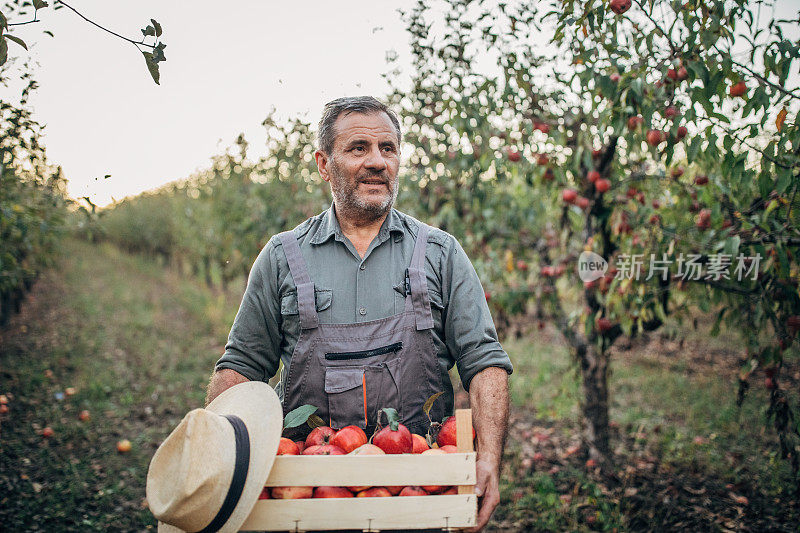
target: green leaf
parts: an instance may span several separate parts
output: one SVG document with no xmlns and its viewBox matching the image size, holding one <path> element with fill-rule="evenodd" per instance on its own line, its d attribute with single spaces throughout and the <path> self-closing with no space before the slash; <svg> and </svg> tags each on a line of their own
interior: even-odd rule
<svg viewBox="0 0 800 533">
<path fill-rule="evenodd" d="M 15 36 L 9 34 L 5 34 L 4 37 L 16 43 L 21 46 L 26 50 L 28 50 L 27 47 L 26 43 L 21 39 Z"/>
<path fill-rule="evenodd" d="M 0 34 L 2 34 L 3 29 L 7 28 L 7 24 L 8 24 L 6 17 L 0 11 Z"/>
<path fill-rule="evenodd" d="M 309 418 L 307 423 L 310 428 L 313 429 L 317 427 L 325 426 L 326 425 L 324 421 L 318 415 L 314 414 L 312 414 Z"/>
<path fill-rule="evenodd" d="M 33 4 L 36 10 L 41 9 L 48 6 L 49 5 L 46 1 L 42 0 L 33 0 Z"/>
<path fill-rule="evenodd" d="M 152 26 L 154 27 L 156 37 L 160 37 L 162 33 L 162 28 L 160 24 L 154 19 L 151 19 Z"/>
<path fill-rule="evenodd" d="M 399 426 L 399 415 L 396 409 L 392 408 L 383 408 L 380 410 L 386 414 L 387 420 L 389 426 L 392 431 L 397 431 Z"/>
<path fill-rule="evenodd" d="M 166 58 L 163 51 L 167 44 L 162 43 L 158 43 L 154 48 L 153 53 L 153 58 L 156 63 L 166 61 Z"/>
<path fill-rule="evenodd" d="M 152 25 L 148 25 L 147 27 L 141 30 L 143 34 L 144 37 L 149 36 L 155 36 L 155 30 Z"/>
<path fill-rule="evenodd" d="M 286 414 L 283 425 L 284 429 L 294 428 L 306 423 L 310 416 L 316 412 L 318 408 L 313 405 L 305 404 L 293 410 Z"/>
<path fill-rule="evenodd" d="M 436 399 L 437 399 L 444 393 L 443 391 L 434 394 L 427 399 L 423 406 L 423 410 L 428 417 L 430 417 L 430 411 Z"/>
<path fill-rule="evenodd" d="M 5 39 L 0 39 L 0 65 L 3 65 L 6 61 L 8 56 L 7 51 L 8 50 L 7 43 Z"/>
<path fill-rule="evenodd" d="M 143 52 L 147 67 L 154 81 L 157 85 L 161 85 L 159 81 L 160 76 L 158 64 L 155 60 L 152 53 L 148 52 Z"/>
</svg>

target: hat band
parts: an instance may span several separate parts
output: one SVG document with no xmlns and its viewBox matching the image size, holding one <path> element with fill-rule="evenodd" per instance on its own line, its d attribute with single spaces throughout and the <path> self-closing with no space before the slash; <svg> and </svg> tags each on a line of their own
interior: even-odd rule
<svg viewBox="0 0 800 533">
<path fill-rule="evenodd" d="M 222 528 L 233 512 L 240 498 L 246 481 L 250 458 L 250 441 L 247 429 L 243 421 L 235 415 L 223 415 L 231 424 L 234 430 L 235 438 L 235 466 L 231 483 L 222 506 L 210 524 L 198 533 L 209 533 L 217 531 Z"/>
</svg>

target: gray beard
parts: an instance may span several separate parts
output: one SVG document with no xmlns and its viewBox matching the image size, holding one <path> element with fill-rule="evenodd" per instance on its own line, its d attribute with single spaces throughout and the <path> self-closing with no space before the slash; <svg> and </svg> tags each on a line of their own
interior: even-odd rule
<svg viewBox="0 0 800 533">
<path fill-rule="evenodd" d="M 366 202 L 356 194 L 359 183 L 351 184 L 342 175 L 331 157 L 330 164 L 330 185 L 333 198 L 337 211 L 357 223 L 368 223 L 379 219 L 388 213 L 395 202 L 399 191 L 399 179 L 395 180 L 390 196 L 385 198 L 380 204 Z"/>
</svg>

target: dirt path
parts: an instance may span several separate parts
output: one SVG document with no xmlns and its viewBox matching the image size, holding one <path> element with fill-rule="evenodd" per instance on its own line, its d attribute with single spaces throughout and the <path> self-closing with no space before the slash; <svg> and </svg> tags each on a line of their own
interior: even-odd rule
<svg viewBox="0 0 800 533">
<path fill-rule="evenodd" d="M 10 398 L 8 414 L 0 415 L 0 523 L 10 531 L 122 530 L 138 531 L 155 525 L 144 506 L 144 483 L 148 462 L 159 442 L 190 408 L 202 405 L 205 384 L 226 336 L 224 324 L 231 312 L 231 298 L 220 297 L 145 260 L 123 254 L 113 248 L 69 241 L 59 266 L 44 274 L 34 287 L 21 312 L 3 331 L 0 340 L 0 391 Z M 116 452 L 116 442 L 122 438 L 133 442 L 133 450 L 125 455 Z M 82 409 L 90 411 L 90 421 L 78 420 Z M 44 439 L 42 429 L 52 427 L 55 436 Z"/>
</svg>

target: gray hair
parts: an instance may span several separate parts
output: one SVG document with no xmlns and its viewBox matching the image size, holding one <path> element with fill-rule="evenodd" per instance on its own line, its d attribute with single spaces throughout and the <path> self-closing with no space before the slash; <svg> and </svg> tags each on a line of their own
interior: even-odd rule
<svg viewBox="0 0 800 533">
<path fill-rule="evenodd" d="M 398 148 L 402 138 L 399 121 L 395 113 L 384 104 L 370 96 L 361 96 L 357 97 L 342 97 L 325 104 L 323 115 L 319 123 L 318 134 L 318 149 L 328 155 L 332 154 L 336 133 L 334 127 L 336 121 L 342 113 L 346 114 L 355 113 L 370 114 L 383 112 L 387 114 L 393 124 L 397 134 Z"/>
</svg>

